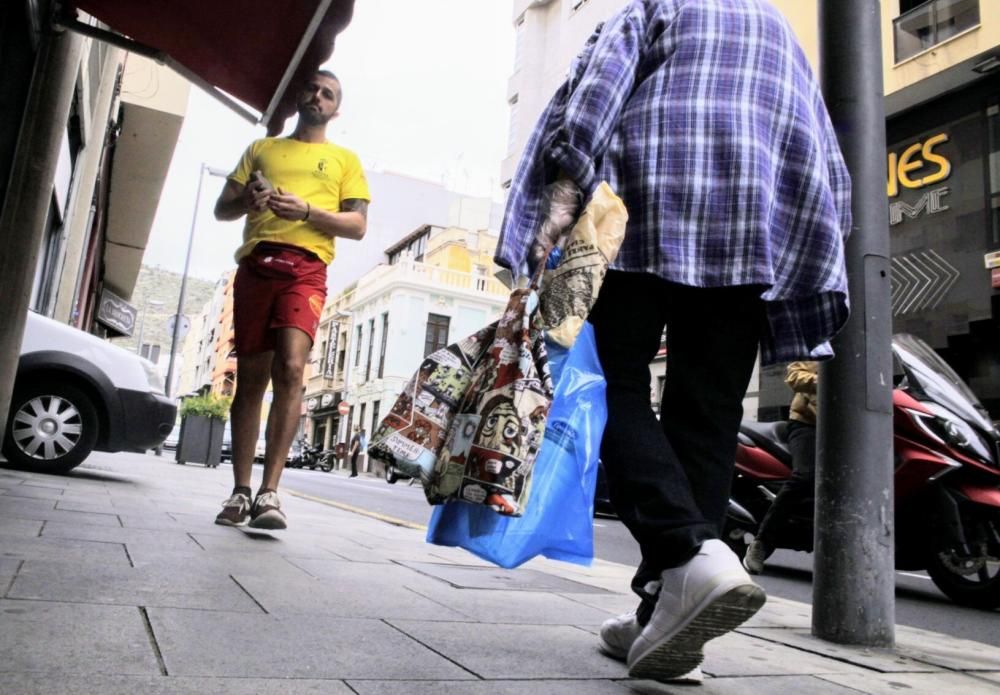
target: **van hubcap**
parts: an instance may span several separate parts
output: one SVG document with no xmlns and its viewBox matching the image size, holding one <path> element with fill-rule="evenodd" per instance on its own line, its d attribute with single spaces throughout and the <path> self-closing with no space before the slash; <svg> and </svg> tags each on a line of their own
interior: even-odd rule
<svg viewBox="0 0 1000 695">
<path fill-rule="evenodd" d="M 75 448 L 82 436 L 82 417 L 78 409 L 69 401 L 54 395 L 46 395 L 33 398 L 22 405 L 16 413 L 13 420 L 12 437 L 19 449 L 32 458 L 43 460 L 51 460 L 63 457 Z"/>
</svg>

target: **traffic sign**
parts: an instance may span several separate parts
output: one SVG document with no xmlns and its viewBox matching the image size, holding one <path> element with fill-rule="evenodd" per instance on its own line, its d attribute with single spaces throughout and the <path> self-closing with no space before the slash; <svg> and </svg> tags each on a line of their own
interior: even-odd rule
<svg viewBox="0 0 1000 695">
<path fill-rule="evenodd" d="M 178 339 L 184 339 L 190 328 L 190 320 L 185 316 L 181 314 L 181 322 L 180 322 Z M 176 317 L 176 315 L 168 317 L 167 326 L 168 335 L 173 336 Z"/>
<path fill-rule="evenodd" d="M 338 405 L 337 409 L 340 415 L 347 415 L 350 410 L 350 405 L 345 401 L 341 401 Z"/>
</svg>

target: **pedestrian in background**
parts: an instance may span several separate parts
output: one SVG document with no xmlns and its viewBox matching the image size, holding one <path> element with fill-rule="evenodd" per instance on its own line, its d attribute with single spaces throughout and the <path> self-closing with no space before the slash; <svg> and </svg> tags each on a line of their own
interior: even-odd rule
<svg viewBox="0 0 1000 695">
<path fill-rule="evenodd" d="M 787 425 L 787 439 L 792 461 L 792 478 L 784 484 L 765 515 L 758 532 L 748 548 L 743 561 L 744 567 L 752 574 L 761 574 L 767 559 L 778 546 L 777 541 L 791 516 L 797 512 L 812 519 L 815 495 L 816 439 L 818 364 L 812 361 L 797 361 L 789 364 L 786 370 L 785 382 L 794 392 Z"/>
<path fill-rule="evenodd" d="M 363 448 L 363 431 L 355 424 L 353 436 L 351 442 L 350 458 L 351 466 L 351 473 L 349 477 L 357 477 L 357 462 L 360 454 Z"/>
<path fill-rule="evenodd" d="M 359 241 L 365 236 L 370 195 L 360 161 L 354 153 L 326 140 L 326 125 L 337 116 L 342 99 L 342 85 L 333 73 L 319 70 L 300 87 L 297 99 L 299 121 L 290 137 L 258 139 L 247 148 L 216 203 L 215 214 L 218 220 L 234 220 L 246 216 L 242 244 L 235 254 L 239 266 L 234 283 L 233 299 L 237 384 L 231 411 L 235 489 L 216 519 L 217 524 L 281 530 L 288 526 L 276 491 L 300 417 L 303 373 L 325 303 L 327 267 L 335 256 L 335 237 Z M 251 502 L 251 474 L 263 398 L 270 381 L 274 394 L 266 429 L 267 436 L 262 485 Z"/>
<path fill-rule="evenodd" d="M 591 37 L 533 131 L 510 188 L 496 261 L 519 277 L 552 239 L 536 239 L 537 231 L 566 226 L 549 224 L 575 196 L 561 196 L 559 186 L 570 180 L 586 200 L 603 179 L 624 201 L 630 217 L 625 239 L 591 314 L 607 384 L 608 420 L 601 450 L 613 505 L 640 545 L 642 560 L 631 585 L 641 600 L 637 610 L 606 622 L 599 633 L 604 651 L 627 662 L 631 676 L 669 681 L 699 666 L 705 642 L 735 628 L 761 607 L 766 597 L 719 535 L 728 497 L 744 397 L 759 350 L 762 364 L 831 357 L 829 341 L 849 316 L 843 242 L 850 229 L 850 180 L 815 77 L 785 18 L 765 0 L 632 0 Z M 649 365 L 667 327 L 667 368 L 659 422 L 651 409 Z"/>
</svg>

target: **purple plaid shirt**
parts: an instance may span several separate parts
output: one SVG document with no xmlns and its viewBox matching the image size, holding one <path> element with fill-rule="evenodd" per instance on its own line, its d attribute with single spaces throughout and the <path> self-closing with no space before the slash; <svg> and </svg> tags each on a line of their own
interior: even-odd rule
<svg viewBox="0 0 1000 695">
<path fill-rule="evenodd" d="M 593 34 L 537 123 L 512 181 L 496 256 L 497 263 L 522 275 L 528 250 L 544 213 L 542 189 L 562 172 L 589 194 L 604 179 L 625 201 L 630 217 L 624 242 L 613 269 L 653 273 L 672 282 L 702 287 L 762 284 L 769 325 L 761 344 L 763 364 L 832 356 L 828 340 L 842 327 L 849 313 L 843 244 L 851 228 L 850 181 L 822 96 L 806 58 L 785 19 L 764 0 L 634 0 Z"/>
</svg>

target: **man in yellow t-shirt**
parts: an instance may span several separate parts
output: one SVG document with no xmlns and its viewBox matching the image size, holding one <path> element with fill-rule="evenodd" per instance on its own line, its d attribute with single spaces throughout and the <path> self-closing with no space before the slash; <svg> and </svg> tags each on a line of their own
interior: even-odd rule
<svg viewBox="0 0 1000 695">
<path fill-rule="evenodd" d="M 343 92 L 339 81 L 331 72 L 319 71 L 304 83 L 297 99 L 299 120 L 291 137 L 257 139 L 244 153 L 216 203 L 215 214 L 219 220 L 236 220 L 246 215 L 242 244 L 235 254 L 239 267 L 234 284 L 234 323 L 237 360 L 237 389 L 231 409 L 235 490 L 216 519 L 218 524 L 269 529 L 285 529 L 288 525 L 276 492 L 300 414 L 303 373 L 325 303 L 327 265 L 334 259 L 336 237 L 358 241 L 365 235 L 370 194 L 359 159 L 353 152 L 325 140 L 326 124 L 338 114 Z M 263 397 L 270 380 L 274 396 L 267 424 L 264 478 L 252 502 L 251 474 Z"/>
</svg>

